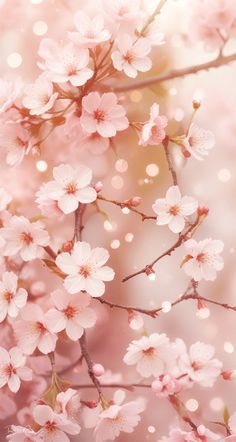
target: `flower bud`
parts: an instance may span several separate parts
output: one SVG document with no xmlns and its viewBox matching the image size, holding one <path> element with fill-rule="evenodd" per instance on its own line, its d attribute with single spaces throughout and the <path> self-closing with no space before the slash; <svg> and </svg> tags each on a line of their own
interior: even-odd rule
<svg viewBox="0 0 236 442">
<path fill-rule="evenodd" d="M 70 252 L 72 250 L 73 246 L 73 242 L 71 240 L 69 241 L 68 241 L 62 244 L 61 251 L 64 252 Z"/>
<path fill-rule="evenodd" d="M 192 105 L 194 110 L 200 109 L 198 108 L 201 106 L 201 102 L 197 100 L 193 100 Z"/>
<path fill-rule="evenodd" d="M 103 365 L 96 363 L 98 364 L 94 364 L 93 367 L 93 372 L 96 377 L 99 377 L 103 375 L 105 371 L 104 367 L 103 366 Z"/>
<path fill-rule="evenodd" d="M 102 189 L 103 187 L 103 183 L 101 181 L 97 181 L 99 182 L 95 183 L 94 188 L 98 194 Z"/>
<path fill-rule="evenodd" d="M 222 376 L 224 380 L 231 380 L 236 378 L 236 370 L 230 370 L 226 371 L 222 371 L 221 376 Z"/>
<path fill-rule="evenodd" d="M 197 210 L 198 215 L 200 216 L 204 215 L 202 216 L 207 216 L 209 212 L 209 208 L 206 206 L 199 206 Z"/>
</svg>

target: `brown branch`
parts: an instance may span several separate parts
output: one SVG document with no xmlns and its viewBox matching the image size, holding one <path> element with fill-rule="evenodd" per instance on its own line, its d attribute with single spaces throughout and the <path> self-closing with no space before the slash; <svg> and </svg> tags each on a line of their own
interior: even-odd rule
<svg viewBox="0 0 236 442">
<path fill-rule="evenodd" d="M 185 77 L 187 75 L 194 74 L 200 71 L 216 68 L 226 65 L 236 60 L 236 53 L 226 56 L 219 55 L 217 58 L 208 62 L 192 66 L 187 67 L 182 69 L 171 70 L 171 71 L 138 81 L 132 81 L 132 83 L 110 86 L 114 92 L 126 92 L 132 90 L 142 89 L 143 88 L 150 87 L 151 85 L 160 83 L 164 81 L 171 80 L 177 78 Z"/>
<path fill-rule="evenodd" d="M 152 309 L 152 310 L 135 307 L 130 306 L 126 306 L 118 304 L 108 301 L 103 298 L 96 298 L 96 300 L 103 304 L 105 304 L 109 306 L 111 308 L 116 308 L 124 310 L 128 312 L 130 312 L 135 311 L 149 316 L 154 318 L 158 315 L 157 314 L 158 309 Z"/>
<path fill-rule="evenodd" d="M 130 200 L 122 202 L 117 201 L 106 198 L 101 195 L 99 195 L 98 194 L 97 199 L 110 203 L 119 207 L 122 209 L 127 208 L 131 211 L 141 216 L 142 220 L 143 221 L 147 219 L 151 219 L 156 220 L 156 216 L 151 216 L 147 215 L 140 211 L 132 207 Z"/>
<path fill-rule="evenodd" d="M 82 241 L 82 232 L 84 228 L 83 221 L 83 217 L 86 207 L 86 205 L 80 204 L 78 208 L 75 212 L 75 220 L 74 229 L 73 242 L 78 241 Z"/>
<path fill-rule="evenodd" d="M 179 236 L 178 240 L 168 249 L 159 256 L 154 260 L 143 268 L 138 271 L 123 278 L 122 282 L 126 282 L 132 278 L 144 273 L 144 274 L 148 275 L 153 272 L 153 266 L 160 260 L 164 257 L 166 256 L 170 256 L 175 250 L 181 246 L 194 231 L 199 224 L 199 217 L 197 217 L 196 221 L 188 228 L 186 232 L 180 235 Z"/>
<path fill-rule="evenodd" d="M 44 249 L 47 253 L 47 254 L 53 258 L 55 260 L 57 256 L 57 255 L 50 246 L 45 246 Z"/>
<path fill-rule="evenodd" d="M 162 143 L 163 145 L 166 158 L 168 165 L 168 167 L 172 177 L 173 185 L 178 185 L 177 175 L 173 165 L 172 162 L 172 160 L 168 145 L 169 143 L 168 137 L 166 137 L 163 141 Z"/>
<path fill-rule="evenodd" d="M 100 403 L 104 403 L 104 400 L 102 392 L 100 383 L 96 377 L 93 371 L 93 363 L 88 352 L 87 347 L 86 339 L 86 335 L 85 330 L 82 336 L 79 341 L 80 342 L 81 352 L 82 356 L 86 362 L 88 370 L 88 373 L 91 380 L 98 393 L 99 399 L 102 402 Z"/>
<path fill-rule="evenodd" d="M 151 384 L 128 384 L 117 383 L 113 383 L 111 384 L 101 384 L 99 385 L 103 388 L 120 388 L 125 389 L 129 391 L 131 391 L 135 388 L 151 388 Z M 83 384 L 79 385 L 72 385 L 71 388 L 76 389 L 83 389 L 92 388 L 90 389 L 97 388 L 93 385 L 95 384 Z"/>
</svg>

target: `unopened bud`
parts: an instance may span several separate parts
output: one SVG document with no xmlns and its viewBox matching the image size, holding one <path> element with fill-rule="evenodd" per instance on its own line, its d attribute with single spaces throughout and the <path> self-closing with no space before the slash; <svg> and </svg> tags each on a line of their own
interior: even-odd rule
<svg viewBox="0 0 236 442">
<path fill-rule="evenodd" d="M 130 199 L 126 201 L 125 200 L 126 206 L 136 207 L 139 206 L 142 200 L 142 198 L 138 196 L 135 196 Z"/>
<path fill-rule="evenodd" d="M 182 154 L 183 152 L 184 157 L 187 158 L 191 157 L 190 151 L 189 153 L 186 149 L 183 149 Z"/>
<path fill-rule="evenodd" d="M 99 377 L 103 375 L 105 371 L 103 365 L 102 365 L 98 363 L 96 364 L 94 364 L 93 367 L 93 372 L 96 377 Z"/>
<path fill-rule="evenodd" d="M 70 252 L 72 250 L 73 246 L 73 242 L 71 241 L 72 240 L 68 241 L 63 244 L 62 243 L 61 251 L 64 252 Z"/>
<path fill-rule="evenodd" d="M 98 194 L 102 189 L 103 187 L 103 183 L 101 181 L 97 181 L 99 182 L 95 183 L 94 188 Z"/>
<path fill-rule="evenodd" d="M 209 208 L 206 206 L 199 206 L 197 210 L 198 215 L 201 216 L 207 216 L 209 212 Z"/>
<path fill-rule="evenodd" d="M 81 401 L 81 403 L 91 409 L 96 408 L 98 404 L 96 403 L 98 402 L 92 401 Z"/>
<path fill-rule="evenodd" d="M 222 376 L 224 380 L 231 380 L 236 378 L 236 370 L 230 370 L 226 371 L 222 371 L 221 376 Z"/>
<path fill-rule="evenodd" d="M 197 100 L 193 100 L 192 105 L 194 110 L 196 110 L 201 106 L 201 102 Z"/>
</svg>

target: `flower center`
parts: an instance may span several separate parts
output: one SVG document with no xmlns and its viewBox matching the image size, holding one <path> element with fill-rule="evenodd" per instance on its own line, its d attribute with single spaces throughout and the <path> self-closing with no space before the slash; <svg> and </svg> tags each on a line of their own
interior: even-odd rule
<svg viewBox="0 0 236 442">
<path fill-rule="evenodd" d="M 42 104 L 46 105 L 49 101 L 50 97 L 46 94 L 45 94 L 41 96 L 40 100 Z"/>
<path fill-rule="evenodd" d="M 206 255 L 203 253 L 201 253 L 197 255 L 196 260 L 200 263 L 204 263 L 206 260 Z"/>
<path fill-rule="evenodd" d="M 75 310 L 72 306 L 68 306 L 65 310 L 64 308 L 64 313 L 68 319 L 70 319 L 74 317 L 75 315 Z"/>
<path fill-rule="evenodd" d="M 53 422 L 48 421 L 47 423 L 46 421 L 45 428 L 48 433 L 51 433 L 55 431 L 56 427 L 55 423 Z"/>
<path fill-rule="evenodd" d="M 28 245 L 33 242 L 33 238 L 31 234 L 27 232 L 22 232 L 20 236 L 21 241 L 24 245 Z"/>
<path fill-rule="evenodd" d="M 9 364 L 4 368 L 4 372 L 6 376 L 10 377 L 14 374 L 16 373 L 15 369 L 12 365 L 11 363 Z"/>
<path fill-rule="evenodd" d="M 91 268 L 87 265 L 84 265 L 80 267 L 79 275 L 80 274 L 86 279 L 89 275 L 90 277 L 91 272 Z"/>
<path fill-rule="evenodd" d="M 155 348 L 151 347 L 145 350 L 143 350 L 143 353 L 145 356 L 152 357 L 155 351 Z"/>
<path fill-rule="evenodd" d="M 175 205 L 175 206 L 170 207 L 169 212 L 171 215 L 175 216 L 179 214 L 180 210 L 179 206 Z"/>
<path fill-rule="evenodd" d="M 21 148 L 24 148 L 25 150 L 26 144 L 20 137 L 19 137 L 18 136 L 15 140 L 17 146 Z"/>
<path fill-rule="evenodd" d="M 44 332 L 46 329 L 42 323 L 40 322 L 36 322 L 36 329 L 41 332 Z"/>
<path fill-rule="evenodd" d="M 134 58 L 133 54 L 131 52 L 127 52 L 123 57 L 123 58 L 127 63 L 131 64 L 133 62 Z"/>
<path fill-rule="evenodd" d="M 68 184 L 65 188 L 67 194 L 73 194 L 77 191 L 77 187 L 75 183 L 72 182 Z"/>
<path fill-rule="evenodd" d="M 98 109 L 94 111 L 94 117 L 97 121 L 98 123 L 105 120 L 105 112 L 102 110 Z"/>
<path fill-rule="evenodd" d="M 196 362 L 195 360 L 191 365 L 193 370 L 196 371 L 200 370 L 202 367 L 202 365 L 201 364 Z"/>
<path fill-rule="evenodd" d="M 67 73 L 69 76 L 76 75 L 77 71 L 76 67 L 72 65 L 69 65 L 67 68 Z"/>
<path fill-rule="evenodd" d="M 7 291 L 5 292 L 4 292 L 3 296 L 5 300 L 9 303 L 10 303 L 13 298 L 13 293 Z"/>
</svg>

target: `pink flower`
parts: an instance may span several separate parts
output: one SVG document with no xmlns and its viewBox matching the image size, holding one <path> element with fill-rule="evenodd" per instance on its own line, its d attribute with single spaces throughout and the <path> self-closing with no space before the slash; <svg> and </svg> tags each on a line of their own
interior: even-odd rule
<svg viewBox="0 0 236 442">
<path fill-rule="evenodd" d="M 114 67 L 119 71 L 123 71 L 128 77 L 133 78 L 137 77 L 138 71 L 142 72 L 146 72 L 151 69 L 152 65 L 151 59 L 147 57 L 151 50 L 151 46 L 149 40 L 145 38 L 132 39 L 130 35 L 126 34 L 122 34 L 116 39 L 116 43 L 118 50 L 112 52 L 111 56 L 113 63 Z"/>
<path fill-rule="evenodd" d="M 5 211 L 8 205 L 12 200 L 12 196 L 2 187 L 0 189 L 0 211 Z"/>
<path fill-rule="evenodd" d="M 187 256 L 185 257 L 182 265 L 186 274 L 192 277 L 195 281 L 199 281 L 203 279 L 211 281 L 215 281 L 217 271 L 222 270 L 224 266 L 223 259 L 219 254 L 222 252 L 224 245 L 222 241 L 218 240 L 213 240 L 209 238 L 198 242 L 192 239 L 191 239 L 184 243 L 185 246 L 188 252 Z"/>
<path fill-rule="evenodd" d="M 127 3 L 127 0 L 112 0 L 112 2 L 109 0 L 103 0 L 103 8 L 107 16 L 108 20 L 110 20 L 112 25 L 112 30 L 114 31 L 114 25 L 118 24 L 121 33 L 125 29 L 126 32 L 130 32 L 143 22 L 143 17 L 144 15 L 141 9 L 141 0 L 129 0 Z M 116 30 L 116 25 L 115 29 Z"/>
<path fill-rule="evenodd" d="M 198 426 L 195 431 L 187 432 L 180 429 L 172 429 L 170 432 L 168 437 L 164 437 L 158 442 L 199 442 L 201 441 L 212 442 L 216 440 L 221 440 L 221 442 L 226 439 L 222 439 L 220 435 L 217 434 L 212 432 L 202 425 Z"/>
<path fill-rule="evenodd" d="M 171 231 L 175 233 L 179 233 L 184 229 L 187 216 L 192 215 L 197 210 L 198 204 L 197 200 L 192 197 L 186 196 L 182 197 L 178 186 L 173 186 L 168 189 L 165 198 L 161 198 L 156 200 L 152 207 L 157 216 L 156 225 L 168 225 Z"/>
<path fill-rule="evenodd" d="M 49 243 L 49 236 L 47 232 L 42 228 L 44 227 L 42 223 L 38 221 L 36 222 L 31 222 L 23 216 L 12 216 L 9 222 L 8 226 L 0 229 L 0 235 L 6 242 L 3 248 L 2 252 L 4 256 L 14 256 L 19 253 L 20 257 L 25 261 L 30 261 L 40 256 L 41 252 L 41 247 L 46 247 Z"/>
<path fill-rule="evenodd" d="M 48 197 L 57 202 L 59 208 L 63 213 L 68 214 L 76 211 L 80 203 L 87 204 L 96 200 L 97 194 L 94 188 L 90 186 L 92 178 L 92 170 L 84 166 L 80 165 L 75 169 L 67 164 L 62 164 L 53 168 L 53 173 L 54 181 L 50 181 L 47 185 L 46 189 L 48 193 Z"/>
<path fill-rule="evenodd" d="M 167 125 L 167 121 L 168 123 L 167 117 L 159 115 L 159 106 L 156 102 L 151 106 L 150 113 L 150 117 L 149 121 L 144 124 L 140 135 L 139 145 L 147 146 L 148 145 L 158 145 L 162 142 L 166 135 L 164 127 L 165 128 Z"/>
<path fill-rule="evenodd" d="M 63 413 L 68 419 L 73 421 L 73 420 L 77 421 L 79 416 L 81 403 L 80 402 L 80 397 L 78 391 L 77 391 L 70 388 L 63 392 L 59 393 L 57 396 L 56 400 L 57 406 L 59 409 L 60 413 Z"/>
<path fill-rule="evenodd" d="M 102 15 L 97 15 L 92 19 L 86 14 L 82 11 L 78 11 L 75 16 L 75 20 L 74 20 L 76 28 L 77 28 L 77 32 L 69 32 L 69 38 L 77 45 L 81 47 L 89 48 L 93 48 L 98 45 L 106 42 L 110 39 L 111 35 L 109 31 L 104 28 L 104 19 Z"/>
<path fill-rule="evenodd" d="M 89 68 L 87 66 L 89 62 L 89 53 L 88 49 L 80 48 L 76 47 L 73 43 L 68 43 L 63 46 L 50 39 L 43 39 L 40 46 L 39 54 L 45 61 L 45 63 L 40 65 L 48 74 L 49 78 L 56 83 L 63 83 L 70 82 L 74 86 L 83 86 L 93 75 L 93 71 Z"/>
<path fill-rule="evenodd" d="M 181 386 L 176 378 L 168 374 L 166 374 L 160 376 L 152 382 L 152 389 L 156 395 L 156 396 L 161 398 L 164 397 L 175 394 L 179 392 L 181 388 Z"/>
<path fill-rule="evenodd" d="M 22 90 L 22 83 L 20 79 L 19 78 L 13 81 L 3 80 L 5 79 L 0 78 L 0 114 L 10 109 L 16 100 L 21 94 Z"/>
<path fill-rule="evenodd" d="M 40 436 L 32 430 L 28 428 L 25 427 L 12 425 L 11 428 L 11 432 L 8 436 L 7 434 L 6 440 L 10 442 L 42 442 L 42 440 Z"/>
<path fill-rule="evenodd" d="M 130 343 L 126 353 L 123 360 L 127 365 L 136 365 L 136 369 L 140 375 L 144 377 L 157 376 L 163 374 L 166 369 L 167 365 L 169 365 L 173 358 L 169 341 L 169 338 L 164 334 L 153 333 L 148 336 L 144 336 L 138 340 L 135 340 Z"/>
<path fill-rule="evenodd" d="M 22 161 L 25 155 L 27 155 L 31 149 L 32 145 L 32 141 L 29 132 L 25 129 L 19 124 L 12 122 L 8 122 L 10 123 L 1 124 L 0 131 L 0 149 L 6 150 L 6 163 L 11 166 L 19 165 Z"/>
<path fill-rule="evenodd" d="M 125 398 L 125 393 L 121 390 L 117 390 L 114 396 L 113 404 L 111 405 L 99 414 L 98 422 L 95 429 L 95 434 L 96 442 L 102 442 L 108 440 L 113 440 L 118 437 L 121 432 L 132 433 L 134 429 L 138 424 L 140 420 L 139 414 L 144 411 L 145 407 L 145 403 L 143 399 L 139 398 L 134 401 L 122 404 Z"/>
<path fill-rule="evenodd" d="M 155 18 L 146 29 L 142 34 L 144 37 L 148 39 L 152 46 L 156 46 L 164 44 L 164 35 L 160 30 L 160 20 L 158 16 L 155 17 Z"/>
<path fill-rule="evenodd" d="M 212 387 L 215 382 L 217 378 L 221 373 L 222 367 L 222 362 L 217 359 L 213 359 L 215 351 L 214 347 L 201 342 L 197 342 L 191 346 L 189 350 L 189 355 L 183 354 L 179 362 L 183 372 L 186 372 L 191 380 L 205 387 Z"/>
<path fill-rule="evenodd" d="M 46 183 L 43 183 L 39 190 L 36 194 L 36 198 L 35 201 L 37 204 L 42 214 L 43 215 L 47 217 L 60 217 L 64 214 L 62 210 L 58 207 L 58 201 L 54 200 L 53 199 L 49 197 L 49 190 L 47 189 L 51 188 L 50 182 Z"/>
<path fill-rule="evenodd" d="M 117 131 L 121 131 L 126 129 L 129 125 L 125 110 L 122 106 L 118 104 L 117 96 L 113 93 L 105 93 L 101 95 L 97 92 L 92 92 L 83 98 L 82 103 L 82 114 L 80 120 L 81 124 L 83 128 L 86 132 L 91 134 L 97 132 L 103 137 L 107 138 L 115 136 Z"/>
<path fill-rule="evenodd" d="M 18 316 L 19 310 L 23 308 L 26 304 L 28 295 L 26 290 L 22 288 L 17 288 L 18 279 L 16 274 L 12 272 L 6 272 L 2 274 L 2 281 L 0 281 L 0 323 L 9 315 L 9 317 L 14 318 Z"/>
<path fill-rule="evenodd" d="M 37 347 L 42 354 L 47 354 L 55 350 L 57 338 L 57 336 L 49 331 L 45 322 L 45 315 L 39 305 L 33 304 L 28 303 L 21 312 L 22 319 L 18 321 L 14 324 L 14 329 L 18 344 L 26 355 L 31 355 Z"/>
<path fill-rule="evenodd" d="M 0 347 L 0 388 L 7 384 L 10 390 L 15 393 L 20 389 L 21 380 L 26 381 L 30 381 L 32 378 L 32 370 L 25 366 L 26 358 L 23 354 L 21 349 L 17 347 L 14 347 L 9 350 L 9 352 L 2 347 Z"/>
<path fill-rule="evenodd" d="M 58 93 L 53 93 L 53 86 L 50 80 L 43 74 L 37 78 L 34 84 L 29 85 L 26 89 L 26 95 L 23 99 L 23 106 L 30 110 L 30 115 L 40 115 L 45 113 L 52 108 L 58 96 Z"/>
<path fill-rule="evenodd" d="M 215 143 L 215 139 L 214 135 L 211 131 L 203 129 L 192 123 L 189 129 L 187 136 L 182 143 L 186 150 L 198 160 L 203 160 L 202 156 L 203 157 L 208 155 L 210 150 L 214 147 Z"/>
<path fill-rule="evenodd" d="M 93 297 L 99 297 L 103 295 L 105 291 L 105 285 L 103 281 L 110 281 L 114 279 L 114 272 L 110 267 L 104 266 L 110 256 L 106 249 L 97 247 L 98 248 L 91 249 L 90 245 L 86 242 L 76 242 L 71 253 L 62 253 L 57 256 L 56 261 L 57 266 L 66 274 L 68 275 L 64 281 L 64 286 L 69 293 L 74 294 L 82 290 L 86 291 Z"/>
<path fill-rule="evenodd" d="M 53 411 L 52 408 L 46 405 L 37 405 L 33 411 L 33 416 L 36 423 L 40 425 L 41 428 L 38 433 L 42 438 L 44 442 L 71 442 L 67 435 L 75 435 L 79 434 L 80 430 L 80 426 L 76 423 L 69 420 L 62 414 L 58 414 Z"/>
<path fill-rule="evenodd" d="M 57 333 L 65 330 L 67 335 L 71 340 L 76 341 L 82 336 L 84 329 L 93 327 L 96 321 L 96 316 L 95 311 L 88 307 L 90 303 L 90 297 L 85 293 L 79 293 L 72 296 L 67 293 L 60 290 L 57 290 L 50 295 L 56 308 L 50 309 L 45 316 L 45 322 L 48 328 L 52 332 Z"/>
</svg>

